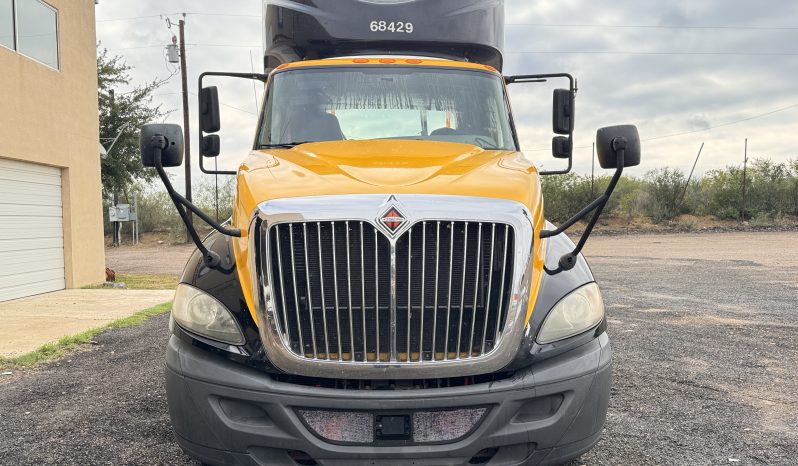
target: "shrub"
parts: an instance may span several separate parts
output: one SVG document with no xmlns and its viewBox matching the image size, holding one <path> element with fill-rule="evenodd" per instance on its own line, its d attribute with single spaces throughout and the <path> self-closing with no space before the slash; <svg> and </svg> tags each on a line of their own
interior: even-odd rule
<svg viewBox="0 0 798 466">
<path fill-rule="evenodd" d="M 686 211 L 682 202 L 682 197 L 686 183 L 686 178 L 683 172 L 677 169 L 665 168 L 653 170 L 647 173 L 645 179 L 647 183 L 645 192 L 648 194 L 648 201 L 645 206 L 646 213 L 656 222 L 671 220 Z"/>
</svg>

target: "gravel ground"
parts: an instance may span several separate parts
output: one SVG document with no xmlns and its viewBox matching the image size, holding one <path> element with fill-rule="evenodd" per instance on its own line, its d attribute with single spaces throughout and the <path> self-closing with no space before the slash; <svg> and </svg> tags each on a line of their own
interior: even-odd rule
<svg viewBox="0 0 798 466">
<path fill-rule="evenodd" d="M 747 233 L 735 238 L 724 235 L 619 237 L 595 238 L 591 245 L 591 265 L 604 291 L 614 348 L 615 374 L 606 429 L 600 444 L 574 464 L 798 465 L 798 323 L 794 318 L 798 301 L 798 233 Z M 194 464 L 182 454 L 172 439 L 162 379 L 167 320 L 163 315 L 137 327 L 107 332 L 97 338 L 98 345 L 38 370 L 0 377 L 0 464 Z"/>
<path fill-rule="evenodd" d="M 107 247 L 105 251 L 106 259 L 106 266 L 121 274 L 140 274 L 181 275 L 188 258 L 195 249 L 194 245 L 149 245 L 142 244 L 134 246 Z"/>
</svg>

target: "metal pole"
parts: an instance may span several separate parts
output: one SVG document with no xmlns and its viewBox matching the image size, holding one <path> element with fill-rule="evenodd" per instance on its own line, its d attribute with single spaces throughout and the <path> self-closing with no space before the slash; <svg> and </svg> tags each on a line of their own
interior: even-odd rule
<svg viewBox="0 0 798 466">
<path fill-rule="evenodd" d="M 746 212 L 746 182 L 747 160 L 747 137 L 745 140 L 744 163 L 742 183 L 742 200 L 741 219 L 744 221 L 746 218 L 747 213 Z"/>
<path fill-rule="evenodd" d="M 679 202 L 678 207 L 680 207 L 684 201 L 688 187 L 692 177 L 699 158 L 702 152 L 704 145 L 703 141 L 699 150 L 685 185 L 681 198 Z"/>
<path fill-rule="evenodd" d="M 185 40 L 184 33 L 185 19 L 179 20 L 179 33 L 180 63 L 181 73 L 184 127 L 185 167 L 185 180 L 186 192 L 185 196 L 188 201 L 192 201 L 191 170 L 190 130 L 189 121 L 188 93 Z M 187 212 L 189 223 L 193 226 L 193 217 L 191 212 Z M 192 240 L 187 227 L 186 236 L 186 243 L 190 243 Z M 185 12 L 182 17 L 185 18 Z"/>
<path fill-rule="evenodd" d="M 118 234 L 119 224 L 117 221 L 111 221 L 112 229 L 112 246 L 119 246 Z M 113 191 L 112 198 L 112 206 L 115 210 L 117 203 L 117 193 Z"/>
<path fill-rule="evenodd" d="M 134 192 L 133 197 L 133 212 L 135 212 L 135 219 L 133 222 L 133 243 L 134 245 L 138 244 L 138 215 L 137 200 L 137 196 Z"/>
<path fill-rule="evenodd" d="M 595 197 L 594 190 L 594 183 L 595 161 L 595 141 L 592 145 L 592 152 L 591 159 L 592 163 L 591 170 L 591 198 Z"/>
</svg>

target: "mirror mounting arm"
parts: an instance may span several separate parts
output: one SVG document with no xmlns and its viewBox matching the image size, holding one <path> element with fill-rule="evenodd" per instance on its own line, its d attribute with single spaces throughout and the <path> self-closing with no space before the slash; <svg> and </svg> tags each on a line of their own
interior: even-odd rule
<svg viewBox="0 0 798 466">
<path fill-rule="evenodd" d="M 553 230 L 541 230 L 539 237 L 543 239 L 558 235 L 564 232 L 572 226 L 578 221 L 587 216 L 590 212 L 595 210 L 588 224 L 582 234 L 579 241 L 573 251 L 567 253 L 560 258 L 558 271 L 571 270 L 576 264 L 578 256 L 581 252 L 594 227 L 602 213 L 623 172 L 625 153 L 627 142 L 626 138 L 621 137 L 617 137 L 612 140 L 612 148 L 616 154 L 617 164 L 616 170 L 604 194 L 596 199 L 583 209 L 565 222 L 559 227 Z"/>
<path fill-rule="evenodd" d="M 237 237 L 241 236 L 241 229 L 229 229 L 217 223 L 197 207 L 180 194 L 176 192 L 164 169 L 162 161 L 162 152 L 167 146 L 167 141 L 165 137 L 161 135 L 153 136 L 150 144 L 153 150 L 153 159 L 156 170 L 164 185 L 191 237 L 197 248 L 202 254 L 206 266 L 210 268 L 216 268 L 220 266 L 221 261 L 220 257 L 217 253 L 206 248 L 191 222 L 186 209 L 190 210 L 198 216 L 209 225 L 219 232 L 228 236 Z"/>
</svg>

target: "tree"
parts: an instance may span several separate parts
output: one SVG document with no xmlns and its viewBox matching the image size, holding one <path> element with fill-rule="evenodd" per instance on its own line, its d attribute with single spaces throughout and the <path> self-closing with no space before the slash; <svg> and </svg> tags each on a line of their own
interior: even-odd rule
<svg viewBox="0 0 798 466">
<path fill-rule="evenodd" d="M 103 50 L 97 56 L 100 130 L 100 137 L 106 149 L 119 134 L 118 139 L 107 156 L 101 159 L 101 177 L 104 194 L 123 193 L 127 198 L 127 193 L 136 181 L 148 182 L 156 176 L 154 170 L 145 169 L 141 163 L 139 151 L 138 130 L 144 124 L 161 119 L 169 112 L 162 111 L 161 106 L 152 104 L 152 93 L 166 82 L 156 80 L 123 92 L 115 92 L 115 88 L 128 86 L 131 81 L 128 71 L 133 69 L 126 64 L 121 56 L 108 56 L 107 50 Z"/>
</svg>

